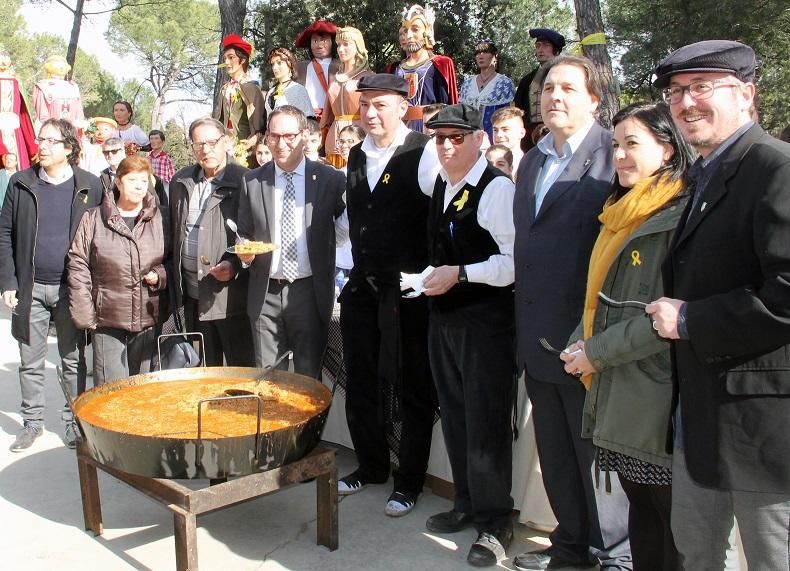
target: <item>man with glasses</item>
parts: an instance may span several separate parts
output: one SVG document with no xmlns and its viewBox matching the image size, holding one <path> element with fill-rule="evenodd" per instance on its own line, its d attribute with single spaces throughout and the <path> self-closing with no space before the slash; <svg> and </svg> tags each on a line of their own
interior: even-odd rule
<svg viewBox="0 0 790 571">
<path fill-rule="evenodd" d="M 672 495 L 672 529 L 684 569 L 722 569 L 734 517 L 738 522 L 749 569 L 787 569 L 790 556 L 788 545 L 790 513 L 790 253 L 790 146 L 769 136 L 750 117 L 755 98 L 755 54 L 750 47 L 733 41 L 709 40 L 682 47 L 658 64 L 654 86 L 661 88 L 679 130 L 701 155 L 690 171 L 692 195 L 663 268 L 665 297 L 647 306 L 659 335 L 672 340 L 675 390 L 679 400 L 675 414 Z"/>
<path fill-rule="evenodd" d="M 244 264 L 251 264 L 247 310 L 253 332 L 256 367 L 272 366 L 288 352 L 293 351 L 294 372 L 319 379 L 328 337 L 328 328 L 334 302 L 334 286 L 336 234 L 342 243 L 348 237 L 347 220 L 342 196 L 345 188 L 345 175 L 329 166 L 306 158 L 303 153 L 308 133 L 307 118 L 297 107 L 286 105 L 277 108 L 270 114 L 266 140 L 274 158 L 270 163 L 246 174 L 241 185 L 238 228 L 240 237 L 279 245 L 279 249 L 267 255 L 239 255 Z M 286 360 L 280 367 L 287 370 L 289 364 Z"/>
<path fill-rule="evenodd" d="M 549 535 L 550 548 L 516 556 L 513 567 L 520 570 L 559 569 L 565 567 L 592 569 L 599 563 L 602 569 L 623 571 L 632 569 L 627 527 L 628 501 L 616 478 L 611 479 L 611 487 L 596 482 L 610 481 L 597 468 L 593 441 L 581 437 L 582 414 L 586 391 L 579 379 L 565 372 L 560 358 L 542 347 L 538 340 L 545 337 L 554 347 L 565 347 L 582 314 L 590 255 L 601 226 L 598 216 L 608 195 L 614 173 L 612 157 L 612 135 L 596 122 L 602 91 L 600 76 L 590 59 L 572 56 L 558 56 L 542 67 L 541 114 L 550 133 L 525 155 L 518 169 L 514 205 L 518 369 L 525 372 L 526 387 L 533 406 L 535 436 L 546 492 L 559 526 Z"/>
<path fill-rule="evenodd" d="M 102 170 L 99 176 L 102 186 L 105 192 L 112 192 L 114 188 L 116 172 L 120 164 L 126 157 L 124 141 L 117 137 L 111 137 L 102 144 L 102 153 L 108 165 L 106 169 Z M 167 206 L 168 202 L 163 182 L 158 176 L 154 175 L 154 180 L 150 186 L 149 191 L 156 196 L 162 206 Z"/>
<path fill-rule="evenodd" d="M 237 257 L 225 250 L 236 243 L 236 235 L 227 225 L 228 220 L 237 221 L 241 179 L 248 169 L 227 160 L 233 145 L 225 128 L 218 120 L 208 117 L 194 120 L 189 129 L 189 136 L 196 163 L 178 171 L 170 183 L 170 212 L 173 235 L 173 259 L 174 283 L 178 306 L 183 307 L 188 331 L 203 333 L 206 366 L 253 366 L 254 359 L 249 322 L 246 313 L 248 275 Z"/>
<path fill-rule="evenodd" d="M 423 487 L 429 456 L 435 407 L 435 399 L 427 351 L 428 311 L 425 297 L 401 298 L 400 272 L 419 273 L 428 265 L 426 234 L 428 207 L 439 167 L 435 152 L 425 147 L 429 137 L 406 128 L 402 120 L 407 111 L 408 83 L 394 74 L 371 74 L 360 79 L 360 121 L 367 134 L 362 143 L 351 149 L 348 162 L 347 202 L 354 266 L 340 296 L 341 312 L 340 320 L 347 376 L 346 415 L 359 466 L 357 470 L 338 481 L 338 492 L 342 495 L 354 494 L 370 484 L 381 484 L 388 480 L 391 466 L 388 439 L 397 421 L 401 421 L 401 435 L 397 447 L 398 467 L 394 475 L 394 489 L 385 508 L 385 515 L 403 516 L 412 510 Z M 400 418 L 392 418 L 395 407 Z"/>
<path fill-rule="evenodd" d="M 467 104 L 446 107 L 429 120 L 426 127 L 433 129 L 441 170 L 434 187 L 428 222 L 429 262 L 434 268 L 423 281 L 424 293 L 430 297 L 429 354 L 441 412 L 442 427 L 456 490 L 453 510 L 431 516 L 425 524 L 430 532 L 453 533 L 474 525 L 479 534 L 466 559 L 473 566 L 493 566 L 503 559 L 513 537 L 511 485 L 512 471 L 512 414 L 516 380 L 514 302 L 513 228 L 513 182 L 488 163 L 480 149 L 486 135 L 482 128 L 482 113 Z"/>
<path fill-rule="evenodd" d="M 65 268 L 66 254 L 82 215 L 89 208 L 99 205 L 102 199 L 102 189 L 98 178 L 76 166 L 81 149 L 74 126 L 66 120 L 50 119 L 43 124 L 36 139 L 39 149 L 39 166 L 21 171 L 11 178 L 0 217 L 0 288 L 4 305 L 12 310 L 12 334 L 19 343 L 20 355 L 19 375 L 22 398 L 21 411 L 24 427 L 10 447 L 12 452 L 27 450 L 44 431 L 45 360 L 47 353 L 47 336 L 51 318 L 55 326 L 62 379 L 72 398 L 85 389 L 84 331 L 74 328 L 69 312 Z M 69 408 L 65 405 L 61 418 L 66 422 L 65 443 L 70 449 L 76 445 L 77 431 Z"/>
</svg>

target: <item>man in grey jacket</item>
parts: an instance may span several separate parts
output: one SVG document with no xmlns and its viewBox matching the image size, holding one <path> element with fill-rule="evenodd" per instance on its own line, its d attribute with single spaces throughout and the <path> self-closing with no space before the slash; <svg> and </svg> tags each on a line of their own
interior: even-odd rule
<svg viewBox="0 0 790 571">
<path fill-rule="evenodd" d="M 206 366 L 253 366 L 254 360 L 250 329 L 246 314 L 246 305 L 248 277 L 237 257 L 226 252 L 227 248 L 235 244 L 235 233 L 227 227 L 227 219 L 237 220 L 240 182 L 247 169 L 235 163 L 228 162 L 228 153 L 233 147 L 225 129 L 219 121 L 208 117 L 195 120 L 190 126 L 189 134 L 196 163 L 177 172 L 170 184 L 170 213 L 173 232 L 173 260 L 174 284 L 178 307 L 183 305 L 187 330 L 203 333 Z"/>
</svg>

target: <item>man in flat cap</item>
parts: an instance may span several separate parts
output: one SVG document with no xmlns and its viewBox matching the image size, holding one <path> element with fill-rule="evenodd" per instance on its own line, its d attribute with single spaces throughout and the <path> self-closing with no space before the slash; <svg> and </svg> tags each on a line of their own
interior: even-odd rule
<svg viewBox="0 0 790 571">
<path fill-rule="evenodd" d="M 428 250 L 425 236 L 429 205 L 439 167 L 434 145 L 427 147 L 428 136 L 410 130 L 402 123 L 407 107 L 408 86 L 405 80 L 393 74 L 371 74 L 360 79 L 360 122 L 367 135 L 362 143 L 352 148 L 348 160 L 347 205 L 354 266 L 339 299 L 341 306 L 340 320 L 347 376 L 346 409 L 348 425 L 359 465 L 357 470 L 338 481 L 338 491 L 342 496 L 356 493 L 367 485 L 387 482 L 390 472 L 388 430 L 398 419 L 402 424 L 393 492 L 384 509 L 389 516 L 404 516 L 413 508 L 422 489 L 427 469 L 435 410 L 435 398 L 427 351 L 428 308 L 426 297 L 401 298 L 400 273 L 420 273 L 428 264 Z M 399 412 L 399 418 L 390 418 L 393 410 Z M 387 398 L 394 393 L 397 401 Z"/>
<path fill-rule="evenodd" d="M 266 113 L 261 88 L 247 73 L 253 45 L 236 34 L 230 34 L 223 39 L 223 60 L 229 79 L 219 91 L 219 100 L 215 104 L 214 118 L 220 121 L 231 133 L 231 137 L 244 143 L 245 147 L 253 152 L 259 134 L 265 132 L 266 124 Z"/>
<path fill-rule="evenodd" d="M 409 90 L 407 96 L 409 106 L 404 119 L 409 128 L 419 132 L 423 130 L 422 107 L 428 105 L 437 103 L 456 104 L 459 100 L 458 87 L 454 62 L 450 57 L 433 53 L 435 12 L 431 8 L 417 5 L 402 10 L 402 19 L 398 34 L 400 46 L 406 55 L 404 59 L 387 66 L 386 71 L 405 79 Z"/>
<path fill-rule="evenodd" d="M 750 47 L 733 41 L 709 40 L 682 47 L 659 64 L 654 85 L 661 89 L 678 128 L 701 155 L 689 172 L 693 192 L 663 268 L 665 296 L 646 307 L 660 336 L 671 339 L 675 389 L 679 399 L 674 418 L 672 526 L 684 569 L 722 569 L 734 515 L 738 522 L 749 569 L 787 569 L 790 558 L 788 543 L 790 512 L 790 266 L 790 146 L 766 134 L 749 116 L 755 97 L 755 55 Z"/>
<path fill-rule="evenodd" d="M 473 525 L 479 533 L 466 558 L 472 566 L 492 566 L 502 560 L 513 537 L 511 485 L 512 459 L 512 415 L 516 376 L 513 282 L 514 278 L 513 251 L 513 204 L 514 186 L 510 179 L 488 164 L 480 149 L 486 134 L 481 130 L 482 116 L 474 107 L 463 104 L 444 108 L 426 123 L 433 133 L 442 170 L 435 183 L 428 222 L 429 263 L 434 268 L 423 281 L 424 293 L 430 298 L 429 355 L 440 407 L 443 432 L 456 490 L 453 510 L 431 516 L 425 525 L 435 533 L 454 533 Z"/>
<path fill-rule="evenodd" d="M 307 90 L 316 118 L 319 122 L 325 106 L 329 85 L 333 82 L 340 63 L 336 56 L 336 49 L 335 36 L 337 29 L 336 25 L 326 20 L 317 20 L 300 33 L 295 40 L 295 47 L 306 49 L 310 59 L 297 61 L 297 82 L 303 85 Z"/>
<path fill-rule="evenodd" d="M 527 132 L 522 141 L 523 149 L 527 150 L 533 146 L 531 139 L 531 132 L 543 124 L 540 99 L 541 87 L 540 80 L 542 76 L 538 73 L 548 61 L 560 54 L 565 44 L 565 38 L 556 31 L 545 28 L 536 28 L 528 30 L 530 37 L 535 39 L 535 57 L 539 65 L 520 80 L 513 103 L 524 112 L 524 126 Z"/>
</svg>

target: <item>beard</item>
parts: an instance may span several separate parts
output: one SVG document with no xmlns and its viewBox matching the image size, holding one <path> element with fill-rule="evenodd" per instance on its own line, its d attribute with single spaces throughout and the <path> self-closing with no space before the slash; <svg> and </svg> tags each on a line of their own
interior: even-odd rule
<svg viewBox="0 0 790 571">
<path fill-rule="evenodd" d="M 408 42 L 404 47 L 404 51 L 409 54 L 418 52 L 425 46 L 425 42 Z"/>
</svg>

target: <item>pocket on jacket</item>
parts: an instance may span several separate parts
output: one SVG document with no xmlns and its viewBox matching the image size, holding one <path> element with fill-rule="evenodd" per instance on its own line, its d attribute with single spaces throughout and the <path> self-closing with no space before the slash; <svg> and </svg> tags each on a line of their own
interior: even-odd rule
<svg viewBox="0 0 790 571">
<path fill-rule="evenodd" d="M 746 370 L 741 369 L 725 372 L 726 390 L 731 395 L 790 395 L 790 369 L 767 370 L 763 369 Z"/>
</svg>

